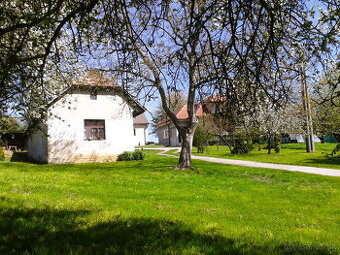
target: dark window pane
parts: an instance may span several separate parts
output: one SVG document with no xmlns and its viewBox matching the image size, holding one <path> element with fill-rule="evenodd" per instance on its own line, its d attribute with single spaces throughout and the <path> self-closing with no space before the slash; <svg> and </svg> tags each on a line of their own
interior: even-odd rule
<svg viewBox="0 0 340 255">
<path fill-rule="evenodd" d="M 97 139 L 98 137 L 98 129 L 96 128 L 92 128 L 91 132 L 92 130 L 92 139 Z"/>
<path fill-rule="evenodd" d="M 98 127 L 100 127 L 104 128 L 105 124 L 104 120 L 98 120 L 98 124 L 97 122 Z"/>
<path fill-rule="evenodd" d="M 99 131 L 99 137 L 102 139 L 106 138 L 105 137 L 105 133 L 103 128 L 98 129 Z"/>
<path fill-rule="evenodd" d="M 101 140 L 105 139 L 105 120 L 84 120 L 84 139 L 87 140 Z"/>
<path fill-rule="evenodd" d="M 85 120 L 85 127 L 89 127 L 91 125 L 91 121 L 89 120 Z"/>
<path fill-rule="evenodd" d="M 91 138 L 91 130 L 89 128 L 85 128 L 84 132 L 85 140 L 90 140 Z"/>
</svg>

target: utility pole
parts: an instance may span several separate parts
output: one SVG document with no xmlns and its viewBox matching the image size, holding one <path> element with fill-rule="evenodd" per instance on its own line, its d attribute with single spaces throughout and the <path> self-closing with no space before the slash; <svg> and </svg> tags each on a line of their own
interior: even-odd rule
<svg viewBox="0 0 340 255">
<path fill-rule="evenodd" d="M 305 117 L 307 135 L 306 133 L 306 151 L 307 153 L 316 151 L 315 150 L 315 148 L 313 138 L 313 129 L 311 111 L 308 86 L 306 79 L 306 77 L 304 53 L 303 52 L 302 63 L 302 64 L 300 68 L 301 82 L 301 92 L 303 105 L 303 109 Z"/>
</svg>

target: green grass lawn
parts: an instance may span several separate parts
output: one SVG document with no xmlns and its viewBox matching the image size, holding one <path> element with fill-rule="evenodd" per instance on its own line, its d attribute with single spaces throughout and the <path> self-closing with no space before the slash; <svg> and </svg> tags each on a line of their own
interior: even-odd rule
<svg viewBox="0 0 340 255">
<path fill-rule="evenodd" d="M 331 158 L 326 156 L 335 148 L 336 144 L 326 143 L 325 144 L 317 143 L 315 144 L 316 150 L 314 153 L 306 153 L 304 144 L 283 144 L 280 153 L 276 153 L 273 149 L 270 155 L 267 154 L 267 150 L 263 149 L 260 151 L 256 148 L 248 154 L 236 155 L 230 153 L 229 149 L 226 148 L 226 146 L 219 146 L 219 151 L 217 150 L 217 146 L 208 146 L 208 152 L 198 153 L 196 148 L 193 149 L 193 154 L 200 156 L 209 156 L 213 157 L 233 159 L 272 163 L 310 166 L 327 168 L 340 169 L 340 157 Z"/>
<path fill-rule="evenodd" d="M 140 162 L 121 162 L 89 164 L 41 165 L 22 162 L 0 162 L 0 254 L 338 254 L 340 250 L 340 178 L 328 177 L 275 170 L 249 168 L 216 164 L 200 161 L 193 161 L 194 170 L 182 171 L 169 169 L 178 162 L 175 158 L 156 156 L 154 152 L 147 152 L 147 160 Z"/>
</svg>

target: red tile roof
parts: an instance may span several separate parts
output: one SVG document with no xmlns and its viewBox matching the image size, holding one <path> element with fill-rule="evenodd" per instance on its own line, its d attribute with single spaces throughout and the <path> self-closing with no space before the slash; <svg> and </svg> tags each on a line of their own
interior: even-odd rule
<svg viewBox="0 0 340 255">
<path fill-rule="evenodd" d="M 133 118 L 133 124 L 145 125 L 149 124 L 149 123 L 144 113 L 141 114 Z"/>
<path fill-rule="evenodd" d="M 185 104 L 184 106 L 174 112 L 174 113 L 179 120 L 187 120 L 188 118 L 187 105 Z M 158 122 L 157 125 L 158 126 L 162 125 L 168 122 L 171 119 L 168 117 Z M 200 112 L 196 110 L 196 116 L 202 116 L 201 110 Z"/>
<path fill-rule="evenodd" d="M 206 107 L 204 107 L 204 104 L 221 101 L 224 101 L 224 97 L 222 97 L 218 95 L 213 95 L 203 100 L 203 105 L 202 102 L 201 102 L 194 107 L 196 107 L 196 111 L 195 113 L 197 117 L 205 116 L 209 114 L 207 111 Z M 176 111 L 174 113 L 179 120 L 187 120 L 188 118 L 187 106 L 185 103 L 185 105 Z M 157 126 L 160 126 L 165 124 L 171 120 L 169 119 L 171 118 L 167 117 L 166 118 L 162 120 L 157 123 Z"/>
</svg>

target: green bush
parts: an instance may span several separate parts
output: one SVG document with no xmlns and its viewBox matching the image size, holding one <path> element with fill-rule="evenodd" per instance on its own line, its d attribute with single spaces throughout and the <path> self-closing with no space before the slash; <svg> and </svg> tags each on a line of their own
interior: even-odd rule
<svg viewBox="0 0 340 255">
<path fill-rule="evenodd" d="M 198 153 L 202 153 L 204 152 L 204 148 L 208 143 L 209 140 L 213 139 L 213 136 L 210 131 L 208 126 L 207 126 L 200 122 L 195 131 L 193 139 L 193 145 L 197 147 Z"/>
<path fill-rule="evenodd" d="M 333 157 L 337 157 L 336 156 L 340 157 L 340 143 L 338 143 L 334 149 L 332 151 L 330 155 Z"/>
<path fill-rule="evenodd" d="M 143 160 L 145 157 L 145 153 L 144 153 L 141 151 L 136 151 L 134 152 L 133 153 L 133 159 L 136 160 Z"/>
<path fill-rule="evenodd" d="M 1 146 L 0 147 L 0 161 L 4 161 L 5 157 L 4 152 Z"/>
<path fill-rule="evenodd" d="M 276 153 L 280 153 L 281 147 L 281 136 L 280 134 L 276 134 L 274 137 L 274 141 L 275 151 Z"/>
<path fill-rule="evenodd" d="M 267 145 L 263 148 L 265 149 L 269 149 L 267 150 L 274 149 L 276 153 L 280 153 L 281 149 L 281 136 L 280 134 L 276 134 L 271 136 L 270 135 L 270 139 L 269 137 L 266 142 L 267 142 Z M 270 149 L 269 147 L 270 145 Z"/>
<path fill-rule="evenodd" d="M 275 150 L 276 153 L 280 153 L 281 147 L 280 145 L 276 145 Z"/>
<path fill-rule="evenodd" d="M 247 137 L 244 133 L 238 133 L 236 134 L 235 135 L 235 144 L 231 152 L 233 154 L 244 154 L 248 153 L 254 149 L 254 146 L 249 138 L 248 140 Z"/>
<path fill-rule="evenodd" d="M 139 160 L 143 160 L 145 157 L 145 153 L 144 153 L 141 151 L 136 151 L 134 152 L 124 152 L 118 156 L 117 161 L 128 161 Z"/>
<path fill-rule="evenodd" d="M 133 156 L 132 152 L 123 152 L 122 154 L 118 155 L 117 161 L 131 161 L 133 160 Z"/>
<path fill-rule="evenodd" d="M 254 145 L 250 143 L 247 142 L 243 143 L 237 142 L 231 152 L 233 154 L 244 154 L 248 153 L 254 149 Z"/>
</svg>

